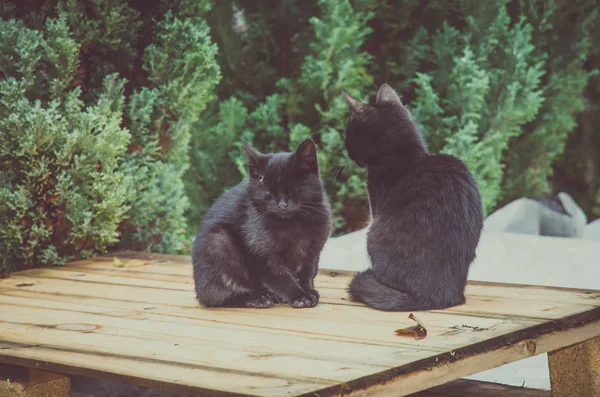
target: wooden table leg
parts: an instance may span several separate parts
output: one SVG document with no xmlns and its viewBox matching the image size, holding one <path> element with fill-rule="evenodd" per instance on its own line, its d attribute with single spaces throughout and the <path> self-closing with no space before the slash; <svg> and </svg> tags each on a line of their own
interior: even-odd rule
<svg viewBox="0 0 600 397">
<path fill-rule="evenodd" d="M 551 384 L 552 393 L 552 397 L 572 397 L 576 396 L 587 397 L 600 397 L 600 338 L 596 338 L 578 344 L 548 353 Z"/>
<path fill-rule="evenodd" d="M 71 387 L 70 378 L 60 374 L 34 369 L 0 364 L 0 397 L 70 397 L 71 393 Z"/>
</svg>

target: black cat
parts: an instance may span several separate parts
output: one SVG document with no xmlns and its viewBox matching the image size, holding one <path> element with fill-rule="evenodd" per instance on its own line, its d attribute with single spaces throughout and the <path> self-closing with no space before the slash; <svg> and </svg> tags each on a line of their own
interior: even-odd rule
<svg viewBox="0 0 600 397">
<path fill-rule="evenodd" d="M 449 155 L 429 155 L 425 142 L 415 125 L 408 110 L 404 107 L 395 91 L 385 83 L 379 90 L 375 105 L 364 104 L 344 92 L 350 111 L 345 142 L 349 157 L 360 166 L 368 168 L 367 184 L 373 221 L 367 236 L 367 247 L 372 265 L 369 269 L 358 274 L 350 284 L 349 291 L 352 298 L 376 309 L 392 311 L 409 311 L 441 309 L 465 303 L 464 291 L 470 265 L 474 260 L 483 225 L 482 201 L 475 180 L 462 161 Z"/>
<path fill-rule="evenodd" d="M 330 233 L 331 225 L 331 210 L 319 173 L 315 144 L 308 138 L 292 153 L 263 154 L 244 144 L 248 163 L 249 179 L 243 181 L 220 196 L 206 214 L 194 243 L 193 254 L 194 276 L 197 299 L 206 307 L 218 306 L 267 308 L 276 303 L 288 303 L 294 308 L 314 307 L 318 302 L 319 296 L 313 284 L 317 269 L 320 253 Z"/>
</svg>

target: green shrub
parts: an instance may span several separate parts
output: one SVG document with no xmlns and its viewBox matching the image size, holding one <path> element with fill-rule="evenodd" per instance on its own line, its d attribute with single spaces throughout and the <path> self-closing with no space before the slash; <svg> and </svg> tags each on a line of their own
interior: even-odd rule
<svg viewBox="0 0 600 397">
<path fill-rule="evenodd" d="M 464 1 L 460 2 L 429 2 L 427 10 L 415 3 L 400 10 L 393 7 L 381 9 L 379 15 L 384 21 L 376 31 L 388 46 L 386 55 L 376 70 L 396 86 L 403 87 L 402 92 L 413 109 L 433 152 L 450 153 L 463 159 L 473 172 L 479 184 L 485 208 L 488 213 L 499 203 L 525 195 L 537 196 L 549 192 L 548 178 L 552 172 L 552 163 L 562 154 L 567 136 L 575 126 L 575 116 L 584 109 L 583 90 L 590 76 L 583 63 L 590 56 L 592 28 L 598 21 L 598 12 L 591 3 L 584 1 L 567 2 L 519 1 L 502 0 L 491 2 Z M 391 51 L 398 51 L 399 57 L 390 57 Z"/>
<path fill-rule="evenodd" d="M 364 171 L 357 168 L 344 154 L 342 131 L 345 125 L 346 105 L 340 94 L 343 88 L 355 94 L 363 93 L 373 81 L 366 69 L 372 57 L 361 49 L 371 29 L 366 23 L 373 17 L 371 2 L 364 1 L 353 7 L 349 0 L 311 2 L 302 0 L 280 2 L 275 9 L 267 11 L 266 2 L 239 2 L 245 18 L 237 25 L 240 32 L 231 27 L 235 8 L 222 7 L 231 12 L 213 16 L 213 31 L 221 33 L 216 38 L 222 49 L 221 60 L 224 76 L 220 94 L 222 102 L 212 106 L 199 122 L 192 146 L 192 166 L 188 174 L 188 191 L 193 203 L 189 218 L 192 231 L 196 228 L 214 198 L 245 175 L 244 159 L 239 142 L 251 142 L 262 151 L 292 150 L 304 138 L 312 136 L 320 146 L 319 157 L 322 172 L 334 209 L 334 227 L 337 232 L 354 229 L 368 220 L 367 200 L 364 191 Z M 272 38 L 283 34 L 285 39 L 274 42 Z M 305 15 L 310 9 L 319 16 Z M 230 85 L 227 81 L 239 81 L 240 85 Z"/>
<path fill-rule="evenodd" d="M 186 211 L 189 206 L 183 184 L 183 175 L 189 165 L 188 149 L 193 125 L 206 105 L 214 96 L 214 89 L 221 76 L 215 57 L 218 50 L 210 37 L 210 30 L 204 19 L 211 6 L 208 1 L 135 1 L 66 0 L 61 2 L 5 3 L 0 8 L 0 255 L 0 272 L 33 265 L 61 264 L 72 258 L 84 257 L 111 247 L 171 252 L 185 249 Z"/>
<path fill-rule="evenodd" d="M 455 154 L 467 163 L 478 180 L 487 212 L 517 196 L 546 194 L 552 182 L 595 173 L 586 171 L 595 150 L 580 151 L 596 143 L 597 90 L 587 90 L 596 105 L 588 106 L 582 93 L 599 62 L 589 62 L 599 51 L 593 44 L 600 38 L 599 9 L 586 0 L 548 2 L 540 0 L 453 1 L 295 0 L 222 0 L 211 10 L 212 2 L 181 0 L 116 1 L 90 0 L 57 0 L 42 2 L 2 2 L 0 12 L 0 271 L 39 264 L 57 264 L 114 247 L 167 252 L 185 251 L 204 213 L 219 194 L 246 176 L 241 142 L 253 143 L 262 151 L 290 150 L 308 135 L 318 144 L 321 169 L 334 210 L 334 234 L 362 228 L 369 219 L 364 170 L 359 169 L 344 155 L 343 136 L 347 112 L 341 93 L 343 88 L 367 101 L 385 81 L 397 89 L 426 135 L 431 151 Z M 591 214 L 598 185 L 588 180 L 580 196 Z M 565 144 L 579 117 L 580 124 L 562 161 Z"/>
<path fill-rule="evenodd" d="M 95 251 L 100 251 L 117 241 L 117 227 L 127 209 L 126 202 L 133 198 L 128 189 L 127 180 L 121 166 L 130 137 L 129 132 L 120 126 L 123 110 L 123 82 L 115 75 L 107 75 L 95 103 L 85 106 L 80 98 L 81 90 L 77 87 L 67 90 L 78 64 L 79 46 L 72 38 L 63 13 L 59 18 L 46 20 L 45 32 L 29 29 L 19 20 L 0 21 L 0 76 L 0 227 L 0 272 L 13 269 L 16 265 L 29 266 L 36 264 L 61 264 L 70 257 L 88 255 Z"/>
<path fill-rule="evenodd" d="M 464 160 L 476 176 L 488 214 L 498 205 L 522 195 L 541 195 L 549 192 L 553 164 L 563 153 L 566 139 L 576 124 L 575 118 L 584 108 L 583 90 L 592 74 L 584 65 L 594 50 L 592 42 L 599 29 L 598 10 L 586 0 L 549 2 L 539 0 L 457 1 L 430 1 L 376 2 L 367 0 L 285 1 L 270 9 L 272 2 L 257 0 L 224 4 L 210 21 L 222 50 L 219 58 L 225 76 L 218 90 L 220 101 L 211 106 L 198 125 L 199 134 L 193 144 L 192 169 L 188 175 L 188 190 L 194 204 L 189 220 L 194 230 L 213 199 L 243 176 L 243 159 L 236 141 L 251 141 L 261 150 L 287 150 L 303 137 L 312 136 L 319 146 L 319 159 L 334 211 L 334 234 L 362 227 L 368 219 L 364 172 L 347 159 L 343 146 L 343 132 L 346 120 L 346 107 L 340 95 L 342 88 L 366 100 L 373 98 L 380 84 L 387 82 L 396 88 L 414 114 L 433 152 L 451 153 Z"/>
</svg>

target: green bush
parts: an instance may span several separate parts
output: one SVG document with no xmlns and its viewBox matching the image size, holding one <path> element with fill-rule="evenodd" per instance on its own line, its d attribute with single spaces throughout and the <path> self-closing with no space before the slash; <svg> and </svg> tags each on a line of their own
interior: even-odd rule
<svg viewBox="0 0 600 397">
<path fill-rule="evenodd" d="M 198 123 L 192 145 L 192 166 L 188 174 L 188 191 L 193 203 L 189 218 L 192 231 L 196 228 L 210 204 L 225 188 L 238 182 L 245 173 L 241 142 L 251 142 L 263 151 L 290 150 L 308 136 L 312 136 L 320 146 L 319 159 L 326 186 L 334 208 L 334 226 L 337 232 L 349 230 L 365 224 L 368 219 L 368 208 L 364 187 L 364 171 L 358 169 L 344 154 L 342 131 L 345 125 L 346 105 L 340 94 L 343 88 L 357 95 L 366 91 L 374 81 L 366 69 L 372 57 L 362 50 L 366 37 L 373 30 L 366 24 L 373 16 L 372 10 L 374 2 L 363 1 L 353 7 L 349 0 L 312 2 L 303 0 L 280 2 L 272 9 L 268 1 L 239 1 L 235 6 L 223 5 L 211 21 L 217 42 L 221 46 L 220 62 L 223 67 L 223 82 L 219 90 L 221 102 L 213 104 Z"/>
<path fill-rule="evenodd" d="M 455 1 L 428 1 L 378 2 L 366 0 L 326 0 L 320 1 L 285 1 L 271 9 L 269 1 L 239 1 L 225 5 L 209 20 L 222 50 L 220 57 L 224 78 L 218 90 L 220 102 L 212 105 L 200 122 L 192 153 L 193 166 L 188 175 L 188 190 L 194 198 L 189 222 L 194 229 L 213 199 L 244 174 L 238 141 L 252 141 L 261 150 L 287 150 L 304 137 L 311 135 L 320 147 L 319 158 L 334 211 L 334 232 L 338 234 L 363 226 L 368 219 L 364 174 L 346 158 L 343 147 L 346 107 L 340 95 L 342 88 L 364 99 L 373 98 L 380 84 L 386 82 L 395 87 L 413 112 L 433 152 L 450 153 L 464 160 L 473 172 L 480 187 L 486 212 L 507 201 L 523 195 L 537 196 L 549 192 L 553 164 L 563 153 L 566 139 L 576 124 L 576 117 L 585 107 L 584 89 L 592 73 L 584 65 L 595 49 L 592 43 L 599 30 L 598 10 L 586 0 L 549 2 L 539 0 Z M 304 24 L 309 12 L 310 24 Z"/>
<path fill-rule="evenodd" d="M 485 210 L 489 213 L 496 205 L 523 195 L 538 196 L 549 192 L 548 178 L 552 173 L 552 164 L 563 153 L 565 140 L 575 126 L 575 116 L 584 109 L 583 91 L 591 74 L 583 66 L 592 49 L 592 30 L 598 23 L 598 10 L 588 1 L 569 1 L 547 2 L 535 0 L 521 1 L 500 0 L 492 2 L 465 1 L 457 2 L 429 2 L 427 10 L 415 2 L 401 10 L 393 7 L 380 9 L 379 33 L 387 47 L 377 71 L 396 86 L 400 86 L 425 134 L 432 150 L 456 155 L 465 161 L 476 177 L 482 194 Z M 391 51 L 398 51 L 399 57 L 390 57 Z"/>
<path fill-rule="evenodd" d="M 58 2 L 16 2 L 3 4 L 0 11 L 0 167 L 0 273 L 27 266 L 60 264 L 70 259 L 84 257 L 111 247 L 171 252 L 185 248 L 186 219 L 184 215 L 189 205 L 183 186 L 183 175 L 189 165 L 188 148 L 193 125 L 206 105 L 214 96 L 214 89 L 221 76 L 215 57 L 217 52 L 204 18 L 210 9 L 208 1 L 135 1 L 67 0 Z"/>
<path fill-rule="evenodd" d="M 111 74 L 106 77 L 95 102 L 85 106 L 81 99 L 80 87 L 68 88 L 73 74 L 79 65 L 78 58 L 80 46 L 73 40 L 63 14 L 58 19 L 47 19 L 44 32 L 27 28 L 20 20 L 0 21 L 1 64 L 0 69 L 0 147 L 0 270 L 11 270 L 15 265 L 60 264 L 73 255 L 83 256 L 102 249 L 117 241 L 116 228 L 128 209 L 126 202 L 133 199 L 128 189 L 127 179 L 121 167 L 130 138 L 129 132 L 120 126 L 124 107 L 123 81 Z"/>
<path fill-rule="evenodd" d="M 344 155 L 343 134 L 348 110 L 340 94 L 342 89 L 370 101 L 384 81 L 395 87 L 414 114 L 433 152 L 451 153 L 465 160 L 478 180 L 487 212 L 517 196 L 545 194 L 571 177 L 594 174 L 587 164 L 593 150 L 581 157 L 580 148 L 594 147 L 598 92 L 589 88 L 600 51 L 593 44 L 600 39 L 599 10 L 590 1 L 494 0 L 377 1 L 373 0 L 224 0 L 219 2 L 182 0 L 114 1 L 92 0 L 2 2 L 0 10 L 0 271 L 39 264 L 54 264 L 114 248 L 175 252 L 188 249 L 191 238 L 212 200 L 246 175 L 241 142 L 253 143 L 262 151 L 290 150 L 309 135 L 319 147 L 321 169 L 334 210 L 334 233 L 339 234 L 365 226 L 369 219 L 364 170 L 359 169 Z M 588 180 L 579 195 L 590 215 L 596 202 L 597 182 Z M 567 138 L 580 121 L 564 157 Z M 585 86 L 595 105 L 590 106 L 583 95 Z"/>
</svg>

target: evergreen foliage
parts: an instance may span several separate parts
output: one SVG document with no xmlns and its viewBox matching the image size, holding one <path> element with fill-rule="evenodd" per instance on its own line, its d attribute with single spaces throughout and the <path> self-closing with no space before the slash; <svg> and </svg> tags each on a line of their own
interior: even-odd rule
<svg viewBox="0 0 600 397">
<path fill-rule="evenodd" d="M 583 110 L 585 102 L 582 93 L 591 74 L 582 65 L 590 54 L 592 29 L 598 21 L 598 12 L 590 2 L 582 1 L 571 2 L 515 1 L 502 0 L 493 2 L 462 1 L 458 2 L 429 2 L 426 10 L 416 2 L 400 11 L 393 7 L 382 9 L 381 17 L 386 23 L 375 25 L 383 27 L 379 33 L 386 38 L 372 45 L 386 46 L 393 45 L 380 59 L 382 65 L 377 65 L 377 71 L 397 86 L 404 86 L 403 93 L 412 107 L 433 152 L 442 152 L 455 155 L 464 160 L 475 175 L 482 193 L 485 208 L 488 213 L 500 202 L 524 195 L 541 195 L 549 192 L 548 178 L 552 171 L 551 165 L 563 151 L 566 138 L 575 126 L 575 115 Z M 399 50 L 401 63 L 388 54 Z M 564 23 L 566 17 L 574 23 Z M 396 17 L 400 22 L 392 23 Z"/>
<path fill-rule="evenodd" d="M 399 90 L 429 142 L 431 151 L 453 154 L 466 162 L 478 181 L 487 214 L 500 204 L 520 196 L 539 196 L 549 192 L 553 163 L 563 154 L 565 142 L 586 102 L 582 93 L 593 71 L 586 69 L 584 63 L 596 50 L 591 44 L 598 31 L 599 14 L 592 3 L 584 0 L 549 2 L 539 0 L 457 1 L 419 1 L 387 2 L 335 0 L 300 2 L 291 0 L 275 4 L 265 1 L 233 1 L 210 20 L 222 49 L 221 60 L 225 76 L 218 92 L 221 103 L 213 105 L 199 125 L 211 138 L 198 136 L 192 153 L 193 163 L 188 180 L 194 204 L 190 220 L 193 231 L 213 198 L 244 175 L 243 158 L 236 142 L 250 140 L 262 150 L 284 150 L 309 134 L 320 146 L 319 158 L 334 211 L 334 233 L 350 231 L 364 225 L 368 218 L 363 171 L 356 168 L 343 153 L 343 138 L 346 110 L 339 93 L 345 89 L 366 99 L 372 98 L 381 83 L 387 82 Z M 302 24 L 308 9 L 311 13 L 310 26 Z M 229 164 L 237 164 L 239 173 Z M 565 16 L 574 23 L 564 23 Z"/>
<path fill-rule="evenodd" d="M 373 0 L 146 0 L 37 0 L 2 2 L 0 12 L 0 272 L 17 267 L 61 263 L 114 247 L 167 252 L 184 251 L 212 200 L 246 175 L 241 142 L 251 143 L 263 151 L 291 150 L 308 135 L 318 144 L 321 169 L 334 210 L 334 233 L 339 234 L 365 226 L 369 218 L 364 172 L 346 158 L 343 142 L 347 111 L 340 92 L 344 90 L 370 101 L 384 81 L 398 90 L 428 140 L 431 152 L 452 153 L 465 161 L 477 178 L 487 212 L 516 197 L 544 195 L 554 187 L 574 193 L 589 214 L 600 209 L 598 146 L 597 122 L 599 49 L 592 44 L 600 40 L 600 11 L 588 0 L 494 0 L 377 1 Z"/>
<path fill-rule="evenodd" d="M 17 264 L 27 266 L 35 264 L 61 264 L 72 255 L 86 256 L 117 241 L 116 229 L 127 208 L 126 202 L 133 199 L 121 166 L 130 137 L 129 132 L 120 126 L 123 113 L 123 81 L 113 74 L 107 75 L 95 102 L 84 106 L 79 87 L 68 89 L 72 76 L 79 65 L 78 57 L 80 46 L 72 37 L 65 14 L 61 13 L 57 18 L 47 19 L 44 31 L 29 29 L 19 20 L 0 20 L 0 41 L 2 48 L 0 55 L 0 132 L 0 270 L 10 270 Z"/>
<path fill-rule="evenodd" d="M 0 273 L 19 267 L 56 264 L 104 251 L 110 246 L 168 252 L 184 249 L 186 225 L 184 214 L 189 205 L 181 178 L 189 165 L 188 148 L 193 125 L 208 102 L 214 98 L 214 89 L 221 75 L 215 57 L 218 49 L 212 42 L 209 28 L 204 19 L 210 8 L 209 1 L 148 1 L 143 4 L 133 1 L 66 0 L 58 2 L 5 2 L 0 9 L 0 261 Z"/>
<path fill-rule="evenodd" d="M 373 30 L 366 24 L 373 16 L 374 2 L 364 1 L 354 4 L 347 0 L 309 2 L 297 0 L 282 2 L 266 13 L 268 1 L 239 2 L 237 16 L 233 6 L 230 15 L 215 17 L 213 31 L 219 33 L 216 42 L 227 41 L 229 45 L 222 45 L 221 63 L 230 66 L 223 68 L 224 82 L 230 80 L 253 83 L 222 86 L 220 107 L 215 105 L 201 121 L 197 129 L 205 132 L 197 135 L 192 150 L 192 165 L 189 175 L 189 194 L 194 204 L 190 218 L 192 229 L 196 227 L 211 202 L 223 189 L 223 185 L 230 186 L 245 175 L 243 154 L 240 150 L 240 142 L 251 142 L 259 149 L 265 151 L 291 150 L 302 140 L 310 135 L 320 146 L 319 161 L 328 192 L 334 208 L 334 226 L 337 232 L 354 228 L 368 221 L 368 209 L 364 188 L 364 171 L 359 170 L 344 154 L 343 137 L 342 133 L 346 120 L 346 106 L 340 94 L 343 88 L 355 94 L 363 93 L 374 82 L 366 69 L 372 57 L 361 49 L 367 35 Z M 252 86 L 261 75 L 269 75 L 268 90 L 262 84 L 257 90 Z M 276 43 L 267 41 L 280 34 L 290 38 Z M 309 24 L 298 23 L 296 12 L 306 16 Z M 314 8 L 316 16 L 309 17 L 305 12 Z M 240 22 L 232 28 L 231 20 L 237 17 Z M 359 218 L 348 227 L 348 219 Z M 308 45 L 296 42 L 302 39 L 308 41 Z M 269 15 L 280 15 L 281 19 L 274 19 Z M 230 63 L 233 58 L 240 64 Z"/>
</svg>

